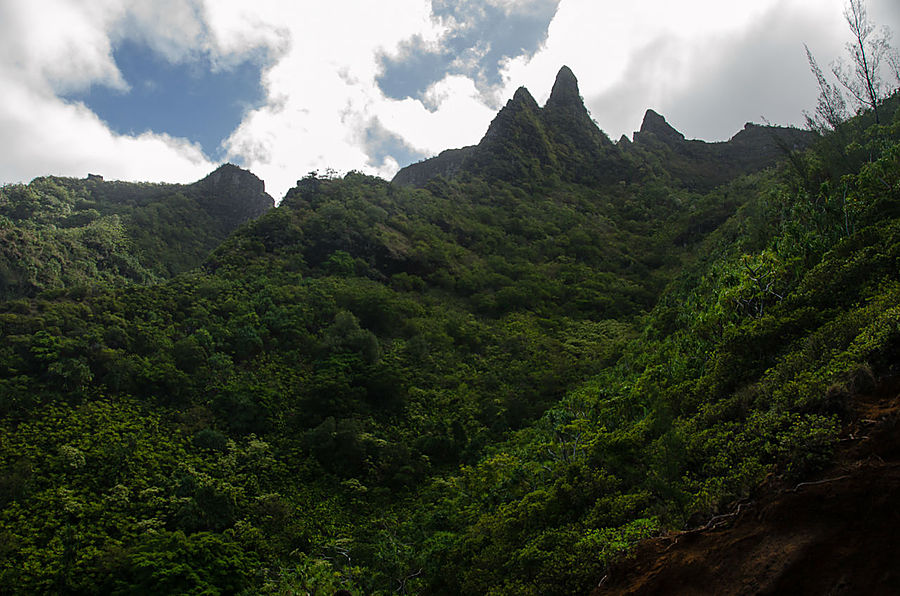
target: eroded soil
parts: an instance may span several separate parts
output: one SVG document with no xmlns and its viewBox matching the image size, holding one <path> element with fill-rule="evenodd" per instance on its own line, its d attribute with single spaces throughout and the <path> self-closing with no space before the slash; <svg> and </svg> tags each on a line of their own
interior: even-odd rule
<svg viewBox="0 0 900 596">
<path fill-rule="evenodd" d="M 593 595 L 708 594 L 739 595 L 772 594 L 861 595 L 900 594 L 900 379 L 885 380 L 871 393 L 853 397 L 854 421 L 844 429 L 833 466 L 818 476 L 796 486 L 787 486 L 775 479 L 763 486 L 755 500 L 738 506 L 733 514 L 714 520 L 706 529 L 675 533 L 639 544 L 634 556 L 614 566 Z"/>
</svg>

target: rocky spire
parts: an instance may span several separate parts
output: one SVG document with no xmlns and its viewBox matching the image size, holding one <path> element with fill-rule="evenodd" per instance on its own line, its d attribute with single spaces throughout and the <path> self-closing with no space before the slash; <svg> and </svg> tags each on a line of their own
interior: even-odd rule
<svg viewBox="0 0 900 596">
<path fill-rule="evenodd" d="M 549 98 L 544 108 L 551 110 L 565 106 L 579 107 L 584 108 L 582 100 L 579 91 L 577 79 L 574 74 L 568 66 L 562 66 L 557 75 Z"/>
<path fill-rule="evenodd" d="M 494 118 L 484 136 L 483 141 L 507 136 L 512 128 L 525 126 L 530 128 L 534 126 L 537 115 L 541 110 L 531 94 L 525 87 L 519 87 L 513 96 Z"/>
<path fill-rule="evenodd" d="M 516 91 L 512 99 L 507 103 L 507 107 L 514 105 L 524 108 L 538 110 L 538 104 L 528 90 L 528 89 L 521 85 Z"/>
<path fill-rule="evenodd" d="M 558 73 L 550 95 L 543 109 L 543 119 L 558 142 L 565 144 L 574 144 L 582 150 L 590 150 L 590 147 L 611 144 L 609 140 L 597 127 L 591 118 L 584 104 L 580 94 L 577 79 L 569 67 L 563 66 Z"/>
<path fill-rule="evenodd" d="M 664 117 L 649 108 L 646 112 L 640 130 L 638 134 L 651 133 L 661 140 L 676 141 L 684 141 L 684 135 L 668 124 Z"/>
</svg>

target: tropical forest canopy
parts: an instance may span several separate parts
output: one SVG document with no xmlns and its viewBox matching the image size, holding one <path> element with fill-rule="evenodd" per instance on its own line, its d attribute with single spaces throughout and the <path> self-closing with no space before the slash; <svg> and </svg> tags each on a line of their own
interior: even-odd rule
<svg viewBox="0 0 900 596">
<path fill-rule="evenodd" d="M 900 345 L 900 96 L 881 97 L 875 112 L 868 108 L 817 133 L 751 124 L 727 143 L 690 142 L 651 111 L 633 141 L 611 142 L 589 119 L 571 72 L 564 67 L 544 108 L 522 88 L 499 114 L 481 143 L 410 167 L 391 182 L 354 172 L 341 177 L 308 174 L 272 209 L 257 178 L 230 165 L 193 186 L 149 185 L 47 177 L 0 189 L 0 425 L 0 586 L 20 593 L 300 593 L 573 594 L 589 592 L 612 562 L 639 539 L 714 515 L 772 473 L 799 480 L 828 464 L 851 395 L 896 370 Z"/>
</svg>

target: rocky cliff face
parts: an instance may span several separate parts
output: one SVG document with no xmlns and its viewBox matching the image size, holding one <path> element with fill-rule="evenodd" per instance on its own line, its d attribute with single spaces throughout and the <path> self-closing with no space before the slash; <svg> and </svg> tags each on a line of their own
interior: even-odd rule
<svg viewBox="0 0 900 596">
<path fill-rule="evenodd" d="M 199 181 L 186 187 L 194 193 L 208 211 L 218 212 L 236 225 L 257 217 L 274 207 L 275 201 L 265 190 L 265 183 L 251 172 L 228 162 Z"/>
</svg>

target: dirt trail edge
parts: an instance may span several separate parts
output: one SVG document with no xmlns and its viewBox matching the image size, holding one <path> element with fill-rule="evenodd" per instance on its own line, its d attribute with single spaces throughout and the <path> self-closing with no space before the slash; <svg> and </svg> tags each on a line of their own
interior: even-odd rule
<svg viewBox="0 0 900 596">
<path fill-rule="evenodd" d="M 614 566 L 591 595 L 627 594 L 632 595 L 756 594 L 877 595 L 900 595 L 900 377 L 882 381 L 872 393 L 853 397 L 854 421 L 845 429 L 836 454 L 836 463 L 828 470 L 800 485 L 786 486 L 772 482 L 762 488 L 756 500 L 738 506 L 733 514 L 716 517 L 704 528 L 655 538 L 639 544 L 632 556 Z"/>
</svg>

